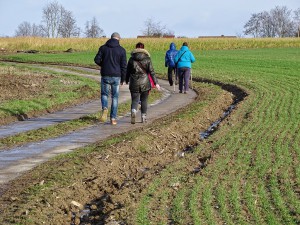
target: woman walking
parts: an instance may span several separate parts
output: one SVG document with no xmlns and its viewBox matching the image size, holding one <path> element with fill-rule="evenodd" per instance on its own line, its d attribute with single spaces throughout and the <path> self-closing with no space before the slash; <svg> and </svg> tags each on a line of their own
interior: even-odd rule
<svg viewBox="0 0 300 225">
<path fill-rule="evenodd" d="M 151 60 L 149 52 L 145 49 L 143 43 L 140 42 L 136 44 L 136 48 L 131 52 L 131 56 L 129 60 L 127 66 L 126 83 L 127 85 L 129 81 L 129 87 L 131 94 L 131 101 L 132 99 L 131 108 L 131 123 L 135 125 L 136 119 L 136 114 L 139 102 L 141 100 L 141 119 L 142 123 L 148 122 L 147 121 L 146 115 L 147 117 L 148 96 L 151 89 L 151 84 L 149 78 L 150 75 L 154 83 L 154 84 L 158 90 L 160 89 Z"/>
<path fill-rule="evenodd" d="M 184 89 L 184 91 L 185 95 L 189 90 L 189 82 L 191 74 L 192 63 L 195 62 L 195 58 L 191 51 L 189 50 L 187 42 L 184 42 L 181 48 L 178 52 L 175 57 L 175 62 L 177 65 L 178 74 L 179 78 L 179 93 L 182 93 Z"/>
</svg>

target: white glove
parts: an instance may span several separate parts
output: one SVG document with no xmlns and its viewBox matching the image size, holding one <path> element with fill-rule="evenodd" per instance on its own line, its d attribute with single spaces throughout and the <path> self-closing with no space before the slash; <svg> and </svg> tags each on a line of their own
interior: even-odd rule
<svg viewBox="0 0 300 225">
<path fill-rule="evenodd" d="M 156 88 L 160 91 L 161 89 L 159 84 L 156 84 Z"/>
</svg>

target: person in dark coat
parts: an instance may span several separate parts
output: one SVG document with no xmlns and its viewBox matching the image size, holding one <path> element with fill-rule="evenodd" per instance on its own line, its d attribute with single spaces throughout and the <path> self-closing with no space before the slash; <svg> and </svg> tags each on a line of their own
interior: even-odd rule
<svg viewBox="0 0 300 225">
<path fill-rule="evenodd" d="M 175 75 L 175 79 L 177 80 L 176 72 L 176 68 L 174 59 L 176 54 L 177 54 L 178 50 L 176 50 L 176 46 L 175 43 L 172 42 L 169 49 L 166 53 L 165 58 L 165 67 L 169 68 L 168 69 L 168 79 L 170 86 L 173 86 L 173 72 Z"/>
<path fill-rule="evenodd" d="M 101 94 L 102 114 L 100 120 L 102 122 L 106 122 L 107 118 L 108 110 L 108 97 L 111 92 L 111 99 L 112 97 L 111 106 L 110 118 L 112 126 L 117 124 L 118 99 L 119 97 L 119 85 L 125 81 L 127 64 L 126 53 L 125 49 L 119 45 L 120 36 L 118 32 L 114 32 L 109 40 L 103 45 L 99 49 L 93 61 L 102 68 L 100 68 L 101 80 Z"/>
<path fill-rule="evenodd" d="M 142 123 L 147 122 L 146 115 L 147 117 L 148 96 L 151 89 L 151 84 L 148 76 L 151 76 L 152 80 L 153 80 L 154 84 L 159 91 L 160 88 L 155 73 L 150 56 L 149 52 L 145 49 L 143 43 L 140 42 L 136 44 L 136 48 L 131 52 L 131 56 L 129 60 L 127 65 L 126 84 L 130 83 L 129 84 L 129 88 L 131 93 L 131 101 L 132 99 L 131 108 L 131 123 L 135 125 L 136 114 L 139 102 L 141 100 L 141 117 Z"/>
</svg>

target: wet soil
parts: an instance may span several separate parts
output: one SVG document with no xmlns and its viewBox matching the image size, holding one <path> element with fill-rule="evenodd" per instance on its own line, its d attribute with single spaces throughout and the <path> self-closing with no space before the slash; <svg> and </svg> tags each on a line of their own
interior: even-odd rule
<svg viewBox="0 0 300 225">
<path fill-rule="evenodd" d="M 22 221 L 26 221 L 30 224 L 134 224 L 135 212 L 141 197 L 151 182 L 168 166 L 174 164 L 182 159 L 184 149 L 188 149 L 200 143 L 199 133 L 209 127 L 212 122 L 217 120 L 223 113 L 235 100 L 236 96 L 227 91 L 220 91 L 217 96 L 213 97 L 213 89 L 207 87 L 203 88 L 196 84 L 195 89 L 199 93 L 195 103 L 207 101 L 208 105 L 198 112 L 193 112 L 193 104 L 177 112 L 146 126 L 141 130 L 115 136 L 111 140 L 96 143 L 91 147 L 88 154 L 85 149 L 78 150 L 74 161 L 73 157 L 64 157 L 45 163 L 8 184 L 6 188 L 2 189 L 2 196 L 0 200 L 0 206 L 1 214 L 7 216 L 0 221 L 9 224 Z M 184 169 L 191 172 L 199 169 L 199 157 L 203 165 L 209 161 L 211 153 L 204 152 L 189 158 L 189 166 Z M 55 184 L 60 178 L 64 183 Z M 210 145 L 209 141 L 205 144 Z"/>
</svg>

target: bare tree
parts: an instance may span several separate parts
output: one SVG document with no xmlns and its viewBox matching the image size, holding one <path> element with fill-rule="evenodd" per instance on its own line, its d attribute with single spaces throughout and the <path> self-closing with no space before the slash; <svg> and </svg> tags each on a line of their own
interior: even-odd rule
<svg viewBox="0 0 300 225">
<path fill-rule="evenodd" d="M 255 37 L 284 37 L 293 36 L 295 29 L 294 23 L 291 18 L 291 10 L 288 10 L 286 6 L 282 7 L 277 6 L 269 12 L 265 11 L 258 13 L 252 14 L 250 19 L 244 26 L 245 29 L 244 34 L 247 35 L 252 35 Z"/>
<path fill-rule="evenodd" d="M 44 34 L 42 25 L 37 25 L 33 23 L 32 25 L 32 29 L 31 36 L 40 37 L 45 37 L 45 34 Z"/>
<path fill-rule="evenodd" d="M 272 18 L 273 18 L 274 24 L 274 25 L 276 28 L 276 36 L 281 37 L 287 37 L 292 35 L 293 33 L 293 23 L 291 19 L 291 10 L 290 10 L 285 6 L 282 7 L 276 6 L 274 10 L 273 8 L 270 13 Z"/>
<path fill-rule="evenodd" d="M 15 32 L 15 36 L 38 36 L 42 37 L 44 36 L 42 27 L 41 26 L 41 25 L 32 24 L 32 25 L 28 22 L 25 21 L 20 24 Z"/>
<path fill-rule="evenodd" d="M 275 25 L 273 20 L 271 16 L 267 11 L 262 11 L 264 12 L 259 13 L 260 25 L 260 36 L 263 37 L 275 37 L 276 33 Z"/>
<path fill-rule="evenodd" d="M 91 21 L 87 21 L 85 27 L 85 32 L 84 32 L 86 36 L 86 37 L 90 38 L 94 38 L 101 37 L 105 36 L 105 34 L 102 28 L 101 29 L 98 23 L 98 22 L 94 16 Z"/>
<path fill-rule="evenodd" d="M 256 13 L 252 14 L 250 19 L 244 26 L 245 29 L 244 34 L 247 35 L 253 35 L 253 37 L 259 37 L 260 35 L 261 26 L 260 15 L 259 13 Z"/>
<path fill-rule="evenodd" d="M 58 30 L 58 32 L 60 36 L 65 38 L 74 37 L 78 37 L 80 34 L 80 28 L 76 26 L 76 21 L 71 11 L 66 10 L 63 8 L 61 8 L 61 18 Z"/>
<path fill-rule="evenodd" d="M 32 27 L 30 23 L 26 21 L 25 21 L 20 24 L 15 32 L 15 36 L 31 36 L 32 34 Z"/>
<path fill-rule="evenodd" d="M 300 8 L 298 8 L 298 9 L 294 11 L 294 21 L 297 32 L 297 36 L 299 39 L 300 35 Z"/>
<path fill-rule="evenodd" d="M 43 18 L 42 22 L 44 23 L 44 30 L 47 37 L 51 37 L 54 38 L 58 37 L 59 33 L 59 31 L 58 33 L 61 18 L 61 14 L 62 10 L 63 7 L 58 4 L 59 3 L 55 1 L 45 5 L 47 6 L 43 8 Z"/>
<path fill-rule="evenodd" d="M 142 30 L 143 35 L 149 36 L 160 37 L 164 35 L 166 33 L 167 29 L 165 25 L 161 25 L 161 22 L 155 22 L 152 18 L 148 18 L 144 23 L 145 24 L 145 28 L 146 29 Z"/>
</svg>

